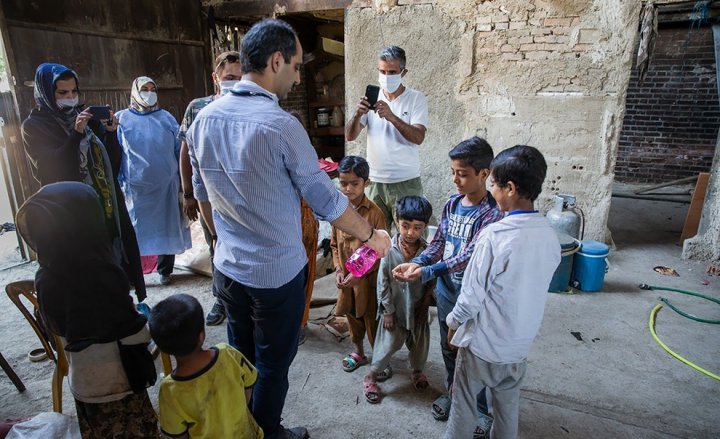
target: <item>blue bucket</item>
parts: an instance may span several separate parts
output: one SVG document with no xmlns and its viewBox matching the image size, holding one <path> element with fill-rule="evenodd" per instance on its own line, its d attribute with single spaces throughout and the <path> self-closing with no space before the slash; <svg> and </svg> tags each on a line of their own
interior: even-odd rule
<svg viewBox="0 0 720 439">
<path fill-rule="evenodd" d="M 568 292 L 570 288 L 571 277 L 575 253 L 579 250 L 580 243 L 570 235 L 560 232 L 556 232 L 561 245 L 561 261 L 552 278 L 548 291 L 554 293 Z"/>
<path fill-rule="evenodd" d="M 603 285 L 606 271 L 607 263 L 606 259 L 609 253 L 609 248 L 606 244 L 592 240 L 585 240 L 581 242 L 580 251 L 576 253 L 574 271 L 572 277 L 574 286 L 579 289 L 586 292 L 596 292 L 601 290 Z"/>
</svg>

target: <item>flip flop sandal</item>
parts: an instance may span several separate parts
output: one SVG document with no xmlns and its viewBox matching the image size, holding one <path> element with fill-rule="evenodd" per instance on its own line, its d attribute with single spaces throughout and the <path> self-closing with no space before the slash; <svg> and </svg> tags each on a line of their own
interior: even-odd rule
<svg viewBox="0 0 720 439">
<path fill-rule="evenodd" d="M 486 439 L 490 437 L 490 432 L 493 422 L 493 417 L 489 415 L 482 413 L 478 413 L 478 423 L 473 434 L 473 439 Z"/>
<path fill-rule="evenodd" d="M 392 368 L 389 364 L 384 370 L 377 374 L 376 379 L 377 382 L 383 382 L 391 378 L 393 374 Z"/>
<path fill-rule="evenodd" d="M 448 395 L 443 394 L 434 401 L 432 405 L 432 414 L 434 418 L 439 421 L 447 421 L 451 405 L 451 400 Z"/>
<path fill-rule="evenodd" d="M 363 392 L 366 399 L 368 403 L 372 404 L 376 404 L 380 402 L 378 383 L 364 380 L 363 385 Z"/>
<path fill-rule="evenodd" d="M 429 385 L 428 379 L 424 373 L 420 372 L 412 372 L 411 377 L 410 377 L 414 387 L 417 390 L 422 390 L 426 389 Z"/>
<path fill-rule="evenodd" d="M 367 357 L 358 355 L 355 351 L 346 356 L 343 360 L 342 367 L 345 372 L 353 372 L 358 368 L 368 363 Z"/>
</svg>

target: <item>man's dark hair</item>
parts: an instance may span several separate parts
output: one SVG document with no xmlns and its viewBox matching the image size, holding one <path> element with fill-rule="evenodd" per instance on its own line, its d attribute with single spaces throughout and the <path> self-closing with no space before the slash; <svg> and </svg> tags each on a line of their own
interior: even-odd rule
<svg viewBox="0 0 720 439">
<path fill-rule="evenodd" d="M 473 168 L 477 174 L 483 169 L 488 169 L 494 156 L 492 148 L 487 141 L 481 138 L 476 136 L 463 141 L 454 147 L 449 152 L 449 156 L 451 160 L 458 160 Z"/>
<path fill-rule="evenodd" d="M 240 62 L 240 56 L 239 52 L 235 51 L 227 51 L 218 55 L 215 59 L 215 63 L 214 72 L 219 76 L 227 64 L 232 64 Z"/>
<path fill-rule="evenodd" d="M 421 196 L 406 196 L 399 199 L 395 204 L 396 216 L 398 221 L 402 220 L 413 221 L 415 220 L 423 222 L 427 225 L 432 215 L 432 207 L 429 201 L 425 198 Z"/>
<path fill-rule="evenodd" d="M 383 61 L 390 61 L 395 60 L 399 61 L 400 68 L 405 70 L 406 62 L 406 54 L 404 50 L 398 46 L 389 46 L 382 49 L 379 54 L 378 58 Z"/>
<path fill-rule="evenodd" d="M 345 156 L 340 162 L 338 166 L 338 173 L 353 173 L 364 180 L 369 180 L 369 165 L 367 161 L 363 158 L 358 156 Z"/>
<path fill-rule="evenodd" d="M 292 57 L 297 54 L 296 41 L 297 35 L 295 31 L 287 22 L 276 19 L 265 19 L 255 24 L 254 24 L 243 38 L 241 45 L 241 54 L 242 72 L 247 73 L 253 72 L 261 73 L 265 70 L 268 60 L 273 53 L 280 52 L 283 56 L 286 63 L 289 63 Z"/>
<path fill-rule="evenodd" d="M 197 347 L 199 334 L 204 330 L 204 320 L 203 309 L 197 299 L 187 294 L 175 294 L 161 301 L 152 308 L 149 320 L 149 328 L 151 336 L 160 350 L 170 355 L 183 356 L 192 353 Z"/>
<path fill-rule="evenodd" d="M 541 192 L 543 183 L 545 179 L 547 170 L 547 165 L 544 157 L 540 151 L 534 147 L 523 145 L 516 145 L 499 153 L 490 165 L 492 178 L 495 184 L 501 187 L 507 186 L 508 182 L 512 181 L 515 185 L 519 194 L 524 197 L 532 201 L 536 200 Z"/>
</svg>

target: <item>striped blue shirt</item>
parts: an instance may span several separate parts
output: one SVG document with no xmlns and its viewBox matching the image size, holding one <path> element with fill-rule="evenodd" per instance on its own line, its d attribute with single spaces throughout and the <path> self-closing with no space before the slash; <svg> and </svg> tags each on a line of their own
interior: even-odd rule
<svg viewBox="0 0 720 439">
<path fill-rule="evenodd" d="M 214 267 L 231 279 L 252 288 L 277 288 L 291 281 L 308 262 L 302 242 L 300 198 L 304 198 L 318 217 L 326 221 L 335 221 L 348 207 L 348 199 L 336 189 L 317 163 L 317 155 L 303 127 L 297 119 L 279 107 L 276 96 L 251 81 L 242 81 L 234 87 L 236 92 L 253 92 L 254 96 L 239 96 L 231 93 L 211 103 L 200 112 L 187 132 L 187 140 L 193 171 L 193 186 L 196 199 L 211 202 L 218 241 L 214 257 Z"/>
</svg>

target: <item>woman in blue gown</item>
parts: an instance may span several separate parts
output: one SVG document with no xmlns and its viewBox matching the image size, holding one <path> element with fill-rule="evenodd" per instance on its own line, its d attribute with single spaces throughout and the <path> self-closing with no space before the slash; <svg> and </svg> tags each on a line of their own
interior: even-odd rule
<svg viewBox="0 0 720 439">
<path fill-rule="evenodd" d="M 177 137 L 179 126 L 172 114 L 158 107 L 156 83 L 150 78 L 142 76 L 135 79 L 132 85 L 130 107 L 117 113 L 119 123 L 118 136 L 122 149 L 122 160 L 118 178 L 123 192 L 142 256 L 158 256 L 158 272 L 161 276 L 161 284 L 168 285 L 174 265 L 175 255 L 183 252 L 191 247 L 191 239 L 188 224 L 181 210 L 180 198 L 181 194 L 178 162 L 180 145 Z"/>
</svg>

